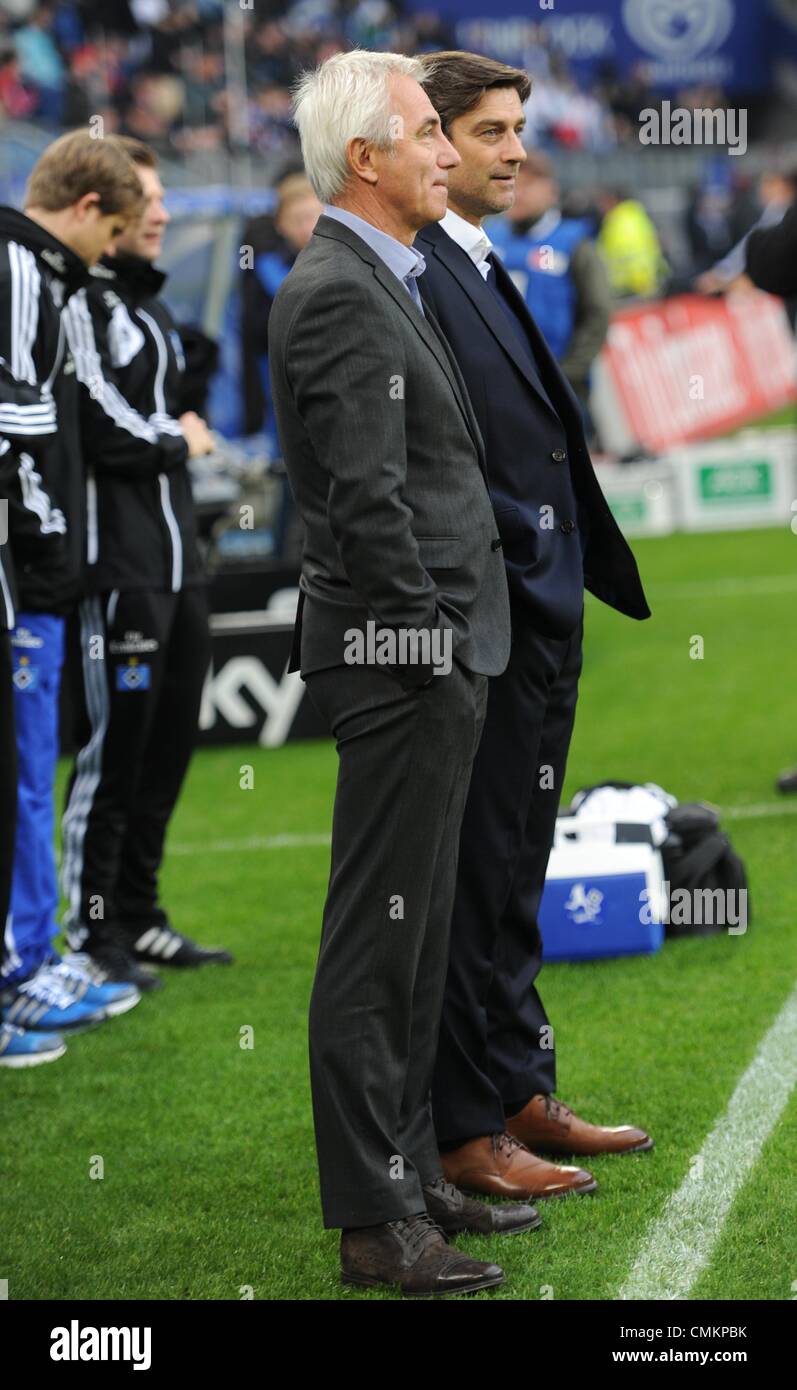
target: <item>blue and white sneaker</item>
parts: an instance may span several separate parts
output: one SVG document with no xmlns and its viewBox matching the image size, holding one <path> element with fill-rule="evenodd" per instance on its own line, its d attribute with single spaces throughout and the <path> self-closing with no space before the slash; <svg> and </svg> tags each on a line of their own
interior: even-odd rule
<svg viewBox="0 0 797 1390">
<path fill-rule="evenodd" d="M 106 1017 L 110 1018 L 127 1012 L 140 1002 L 141 995 L 135 985 L 127 983 L 104 982 L 103 972 L 95 966 L 90 957 L 86 953 L 72 952 L 63 956 L 60 960 L 56 957 L 51 964 L 50 971 L 61 983 L 63 988 L 77 1000 L 104 1010 Z"/>
<path fill-rule="evenodd" d="M 0 1023 L 0 1066 L 17 1067 L 33 1066 L 55 1060 L 65 1053 L 66 1045 L 58 1033 L 29 1032 L 6 1023 Z"/>
<path fill-rule="evenodd" d="M 105 1020 L 106 1010 L 77 999 L 64 989 L 62 981 L 52 974 L 51 966 L 43 965 L 35 974 L 21 984 L 10 987 L 2 993 L 3 1021 L 28 1031 L 48 1032 L 73 1032 L 94 1026 Z"/>
</svg>

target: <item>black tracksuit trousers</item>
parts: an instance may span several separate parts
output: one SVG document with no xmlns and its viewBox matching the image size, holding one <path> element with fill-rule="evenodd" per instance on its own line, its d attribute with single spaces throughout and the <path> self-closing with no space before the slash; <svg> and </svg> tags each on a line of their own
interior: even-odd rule
<svg viewBox="0 0 797 1390">
<path fill-rule="evenodd" d="M 62 885 L 69 902 L 65 922 L 68 941 L 75 948 L 89 948 L 117 938 L 120 927 L 133 934 L 168 921 L 158 898 L 158 876 L 168 823 L 178 797 L 194 747 L 202 689 L 210 658 L 207 602 L 204 587 L 196 586 L 174 593 L 163 591 L 113 592 L 83 600 L 71 636 L 80 651 L 78 754 L 67 793 L 63 823 Z"/>
</svg>

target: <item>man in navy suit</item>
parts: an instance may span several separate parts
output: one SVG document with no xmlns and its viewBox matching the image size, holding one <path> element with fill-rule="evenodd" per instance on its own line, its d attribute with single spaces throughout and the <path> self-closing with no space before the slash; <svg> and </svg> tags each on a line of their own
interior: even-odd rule
<svg viewBox="0 0 797 1390">
<path fill-rule="evenodd" d="M 471 53 L 424 54 L 425 88 L 461 161 L 449 174 L 448 213 L 419 231 L 415 243 L 427 263 L 419 285 L 424 302 L 440 324 L 464 376 L 486 448 L 488 479 L 507 572 L 512 612 L 512 653 L 505 673 L 490 679 L 486 722 L 474 767 L 462 829 L 448 976 L 432 1094 L 434 1120 L 445 1177 L 462 1188 L 505 1196 L 547 1197 L 593 1191 L 597 1183 L 586 1169 L 549 1163 L 538 1152 L 581 1155 L 649 1149 L 653 1142 L 641 1128 L 589 1125 L 553 1095 L 556 1087 L 553 1033 L 534 983 L 543 958 L 537 920 L 574 719 L 581 662 L 584 588 L 633 619 L 650 616 L 634 559 L 608 508 L 591 465 L 578 403 L 482 227 L 483 219 L 511 207 L 517 170 L 526 156 L 521 140 L 530 83 L 526 72 Z"/>
</svg>

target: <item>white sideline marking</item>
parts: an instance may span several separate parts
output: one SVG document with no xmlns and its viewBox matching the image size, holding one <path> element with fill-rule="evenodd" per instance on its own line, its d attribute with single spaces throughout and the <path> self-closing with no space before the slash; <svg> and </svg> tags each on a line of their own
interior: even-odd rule
<svg viewBox="0 0 797 1390">
<path fill-rule="evenodd" d="M 708 1136 L 695 1163 L 677 1191 L 670 1196 L 661 1215 L 651 1223 L 644 1244 L 617 1298 L 621 1300 L 685 1300 L 703 1269 L 707 1265 L 736 1195 L 754 1166 L 797 1081 L 797 985 L 759 1045 L 755 1057 L 736 1086 L 726 1111 Z"/>
<path fill-rule="evenodd" d="M 304 834 L 284 834 L 235 840 L 220 840 L 194 845 L 177 843 L 169 846 L 167 854 L 183 856 L 213 853 L 232 853 L 322 846 L 331 844 L 331 834 L 319 832 Z M 797 795 L 792 801 L 732 807 L 721 810 L 722 820 L 740 820 L 793 815 L 797 815 Z"/>
<path fill-rule="evenodd" d="M 672 600 L 719 597 L 723 598 L 788 594 L 797 591 L 797 574 L 787 575 L 757 576 L 746 578 L 730 577 L 699 581 L 665 582 L 661 584 L 650 582 L 646 587 L 652 600 Z"/>
<path fill-rule="evenodd" d="M 168 855 L 199 855 L 209 853 L 235 853 L 240 852 L 327 845 L 331 844 L 331 833 L 316 833 L 314 834 L 284 834 L 266 837 L 256 837 L 240 840 L 227 840 L 213 841 L 199 845 L 175 844 L 168 847 Z"/>
<path fill-rule="evenodd" d="M 722 819 L 733 820 L 740 820 L 773 817 L 786 816 L 797 814 L 797 795 L 791 800 L 785 800 L 780 802 L 759 804 L 753 804 L 746 806 L 729 807 L 721 812 Z"/>
</svg>

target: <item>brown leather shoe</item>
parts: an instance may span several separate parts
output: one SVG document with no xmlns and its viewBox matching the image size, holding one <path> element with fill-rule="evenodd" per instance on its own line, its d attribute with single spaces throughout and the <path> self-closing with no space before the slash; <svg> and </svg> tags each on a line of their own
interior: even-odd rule
<svg viewBox="0 0 797 1390">
<path fill-rule="evenodd" d="M 528 1147 L 548 1153 L 586 1155 L 643 1151 L 653 1148 L 653 1141 L 644 1130 L 630 1126 L 609 1127 L 594 1125 L 583 1121 L 567 1106 L 553 1097 L 540 1094 L 532 1097 L 523 1110 L 507 1121 L 507 1130 Z"/>
<path fill-rule="evenodd" d="M 462 1190 L 516 1199 L 538 1199 L 564 1196 L 573 1193 L 582 1194 L 595 1191 L 598 1185 L 592 1174 L 579 1168 L 556 1165 L 539 1158 L 509 1133 L 481 1136 L 471 1140 L 456 1150 L 441 1154 L 441 1163 L 446 1180 Z"/>
<path fill-rule="evenodd" d="M 497 1286 L 505 1280 L 502 1269 L 495 1264 L 474 1260 L 451 1246 L 437 1224 L 425 1212 L 375 1226 L 342 1231 L 341 1239 L 341 1279 L 343 1283 L 361 1286 L 398 1285 L 403 1295 L 410 1297 L 426 1297 L 468 1293 Z"/>
</svg>

